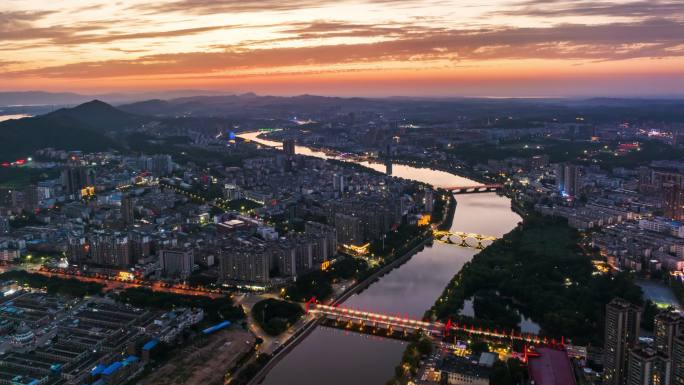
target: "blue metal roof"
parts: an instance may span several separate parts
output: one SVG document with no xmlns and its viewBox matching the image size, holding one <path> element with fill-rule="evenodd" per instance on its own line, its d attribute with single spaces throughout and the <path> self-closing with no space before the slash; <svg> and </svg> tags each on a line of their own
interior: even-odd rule
<svg viewBox="0 0 684 385">
<path fill-rule="evenodd" d="M 139 357 L 131 355 L 132 356 L 127 357 L 123 362 L 125 366 L 126 365 L 139 361 Z"/>
<path fill-rule="evenodd" d="M 95 376 L 103 372 L 106 367 L 106 366 L 102 364 L 99 364 L 91 370 L 91 375 Z"/>
<path fill-rule="evenodd" d="M 142 348 L 142 350 L 150 350 L 154 348 L 159 342 L 158 340 L 154 339 L 145 344 Z"/>
<path fill-rule="evenodd" d="M 216 331 L 224 328 L 230 325 L 232 323 L 229 321 L 224 321 L 216 325 L 203 330 L 202 333 L 206 335 L 212 333 Z"/>
<path fill-rule="evenodd" d="M 124 365 L 121 362 L 117 361 L 108 366 L 102 373 L 104 375 L 111 375 L 114 373 Z"/>
</svg>

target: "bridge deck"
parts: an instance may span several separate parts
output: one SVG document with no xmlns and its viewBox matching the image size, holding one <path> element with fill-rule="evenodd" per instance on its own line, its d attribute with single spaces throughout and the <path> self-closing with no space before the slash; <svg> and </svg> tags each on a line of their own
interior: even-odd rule
<svg viewBox="0 0 684 385">
<path fill-rule="evenodd" d="M 503 184 L 479 184 L 481 185 L 457 186 L 446 187 L 443 189 L 450 191 L 454 193 L 470 193 L 489 192 L 498 190 L 503 188 Z"/>
<path fill-rule="evenodd" d="M 441 230 L 433 230 L 433 236 L 438 239 L 448 238 L 452 236 L 456 236 L 460 238 L 463 243 L 468 239 L 474 239 L 480 242 L 485 240 L 489 241 L 493 241 L 499 239 L 496 236 L 486 235 L 475 233 L 460 232 L 456 231 L 456 232 Z"/>
<path fill-rule="evenodd" d="M 380 327 L 402 332 L 407 331 L 412 331 L 423 330 L 430 335 L 440 336 L 454 332 L 461 332 L 491 338 L 516 340 L 525 342 L 531 344 L 545 344 L 550 342 L 547 338 L 532 334 L 517 333 L 513 331 L 509 332 L 501 330 L 477 328 L 473 326 L 453 324 L 450 321 L 446 324 L 439 322 L 431 322 L 413 319 L 407 317 L 393 316 L 341 307 L 331 306 L 315 303 L 311 303 L 307 310 L 321 315 L 332 321 L 356 324 L 371 327 Z M 557 341 L 552 340 L 554 344 Z"/>
</svg>

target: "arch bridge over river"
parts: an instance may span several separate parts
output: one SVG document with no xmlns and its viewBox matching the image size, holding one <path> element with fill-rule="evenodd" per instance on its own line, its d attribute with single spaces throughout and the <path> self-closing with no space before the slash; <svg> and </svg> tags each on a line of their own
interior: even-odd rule
<svg viewBox="0 0 684 385">
<path fill-rule="evenodd" d="M 451 231 L 433 230 L 433 235 L 436 240 L 448 244 L 453 244 L 462 247 L 469 247 L 481 250 L 485 248 L 488 243 L 484 243 L 487 242 L 491 243 L 499 238 L 495 236 L 456 231 Z M 454 238 L 457 238 L 459 241 L 455 243 Z M 473 241 L 477 243 L 474 246 L 472 243 Z"/>
<path fill-rule="evenodd" d="M 342 306 L 333 306 L 317 303 L 313 297 L 306 305 L 306 312 L 317 315 L 333 322 L 334 326 L 382 335 L 383 333 L 390 338 L 397 335 L 405 337 L 416 332 L 421 331 L 434 338 L 440 338 L 454 333 L 458 333 L 476 336 L 489 341 L 517 341 L 532 345 L 551 345 L 564 344 L 564 337 L 556 338 L 543 337 L 533 333 L 524 333 L 513 330 L 494 329 L 478 327 L 471 325 L 454 323 L 450 320 L 446 323 L 412 318 L 406 315 L 387 313 L 380 313 L 358 309 L 349 308 Z"/>
</svg>

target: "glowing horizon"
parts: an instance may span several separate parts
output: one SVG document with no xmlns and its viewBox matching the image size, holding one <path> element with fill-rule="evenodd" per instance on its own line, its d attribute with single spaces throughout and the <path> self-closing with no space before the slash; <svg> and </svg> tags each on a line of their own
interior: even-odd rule
<svg viewBox="0 0 684 385">
<path fill-rule="evenodd" d="M 169 0 L 151 3 L 138 0 L 111 3 L 98 0 L 69 0 L 60 2 L 7 0 L 0 7 L 0 91 L 35 90 L 91 93 L 179 89 L 186 88 L 283 95 L 302 94 L 377 96 L 505 96 L 682 95 L 684 91 L 684 6 L 681 1 L 626 1 L 460 0 L 249 0 L 235 1 L 203 0 Z"/>
</svg>

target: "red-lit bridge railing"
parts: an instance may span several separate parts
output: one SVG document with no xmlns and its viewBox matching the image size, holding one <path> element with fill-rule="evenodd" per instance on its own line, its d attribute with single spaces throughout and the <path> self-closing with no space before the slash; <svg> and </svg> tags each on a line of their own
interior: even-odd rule
<svg viewBox="0 0 684 385">
<path fill-rule="evenodd" d="M 453 332 L 458 332 L 490 338 L 517 340 L 531 344 L 565 344 L 562 336 L 560 341 L 528 333 L 521 333 L 513 330 L 509 331 L 477 327 L 470 325 L 454 323 L 450 320 L 446 323 L 413 319 L 407 316 L 383 314 L 340 306 L 332 306 L 316 303 L 313 298 L 305 304 L 308 312 L 359 323 L 412 330 L 422 330 L 429 334 L 438 336 L 447 335 Z"/>
<path fill-rule="evenodd" d="M 479 184 L 481 185 L 459 186 L 446 187 L 443 189 L 455 192 L 486 192 L 503 188 L 503 184 Z"/>
</svg>

